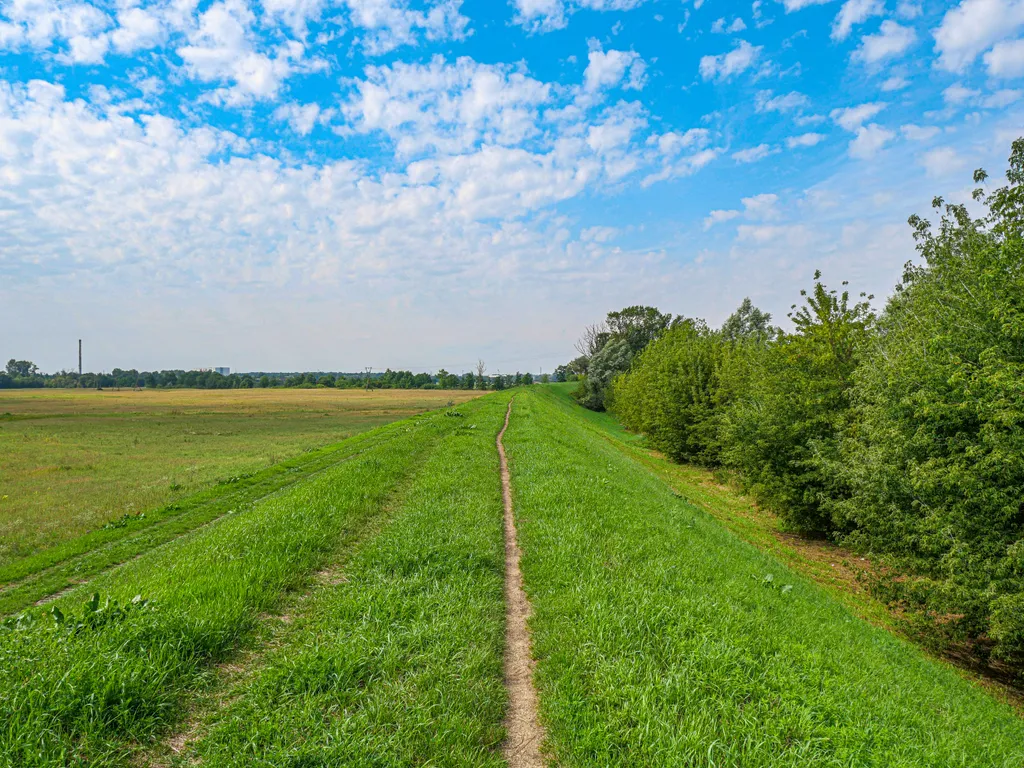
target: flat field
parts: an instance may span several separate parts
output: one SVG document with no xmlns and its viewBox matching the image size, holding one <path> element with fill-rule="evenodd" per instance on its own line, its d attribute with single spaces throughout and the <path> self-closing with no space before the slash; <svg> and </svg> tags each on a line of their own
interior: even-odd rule
<svg viewBox="0 0 1024 768">
<path fill-rule="evenodd" d="M 1024 719 L 989 692 L 882 628 L 873 626 L 813 580 L 735 535 L 719 518 L 674 490 L 631 449 L 635 441 L 606 419 L 586 413 L 551 386 L 490 394 L 463 405 L 407 418 L 263 470 L 244 482 L 213 485 L 163 518 L 65 542 L 66 556 L 47 565 L 38 555 L 0 569 L 0 615 L 0 646 L 0 766 L 389 766 L 430 765 L 521 768 L 515 745 L 503 745 L 511 696 L 502 662 L 506 644 L 505 568 L 500 465 L 495 441 L 511 397 L 514 401 L 505 437 L 524 588 L 532 603 L 533 680 L 543 733 L 537 736 L 550 766 L 783 767 L 1018 768 L 1024 764 Z M 76 586 L 65 565 L 88 582 Z M 32 608 L 30 595 L 53 600 Z"/>
<path fill-rule="evenodd" d="M 450 400 L 459 403 L 479 394 L 471 391 L 408 390 L 256 389 L 252 390 L 0 390 L 0 565 L 81 535 L 127 514 L 143 513 L 200 491 L 221 480 L 248 474 L 307 451 L 408 416 L 445 405 Z"/>
</svg>

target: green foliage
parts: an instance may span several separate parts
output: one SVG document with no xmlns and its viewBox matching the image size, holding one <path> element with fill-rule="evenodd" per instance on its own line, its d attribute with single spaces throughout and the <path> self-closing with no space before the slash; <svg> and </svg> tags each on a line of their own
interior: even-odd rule
<svg viewBox="0 0 1024 768">
<path fill-rule="evenodd" d="M 833 527 L 822 502 L 847 495 L 826 461 L 835 455 L 840 437 L 850 420 L 853 373 L 857 366 L 859 350 L 870 336 L 873 320 L 867 299 L 851 304 L 849 293 L 826 289 L 817 272 L 811 293 L 802 292 L 806 302 L 791 314 L 796 332 L 779 335 L 771 345 L 762 333 L 733 343 L 740 347 L 730 370 L 730 389 L 723 413 L 721 435 L 723 463 L 740 471 L 756 496 L 797 529 L 828 532 Z"/>
<path fill-rule="evenodd" d="M 923 263 L 907 265 L 904 278 L 879 320 L 880 331 L 857 374 L 858 425 L 849 433 L 832 471 L 852 488 L 852 495 L 831 504 L 833 516 L 851 530 L 850 544 L 895 555 L 898 563 L 922 578 L 892 583 L 895 598 L 930 614 L 944 616 L 943 631 L 949 635 L 991 636 L 996 654 L 1024 662 L 1024 624 L 1020 610 L 1024 584 L 1024 381 L 1024 191 L 1024 139 L 1014 143 L 1008 186 L 987 195 L 980 189 L 974 197 L 989 209 L 985 217 L 974 220 L 964 206 L 934 202 L 943 213 L 937 232 L 921 217 L 910 218 Z"/>
<path fill-rule="evenodd" d="M 721 330 L 722 339 L 729 342 L 752 340 L 767 341 L 776 335 L 780 331 L 770 324 L 771 314 L 762 311 L 753 305 L 752 300 L 748 297 L 743 300 L 740 306 L 724 323 Z"/>
<path fill-rule="evenodd" d="M 702 321 L 687 320 L 675 326 L 641 352 L 635 360 L 629 373 L 614 380 L 611 400 L 615 413 L 629 429 L 647 434 L 652 446 L 675 460 L 713 463 L 716 459 L 716 436 L 715 401 L 723 349 L 720 335 L 709 330 Z"/>
<path fill-rule="evenodd" d="M 590 359 L 586 374 L 580 377 L 580 384 L 574 394 L 580 404 L 593 410 L 602 410 L 606 407 L 605 394 L 615 376 L 629 369 L 633 354 L 626 339 L 611 339 Z"/>
</svg>

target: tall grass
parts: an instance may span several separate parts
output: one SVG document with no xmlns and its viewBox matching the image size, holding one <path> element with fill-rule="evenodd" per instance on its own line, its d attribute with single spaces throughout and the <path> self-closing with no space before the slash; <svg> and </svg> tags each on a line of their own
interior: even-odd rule
<svg viewBox="0 0 1024 768">
<path fill-rule="evenodd" d="M 706 514 L 675 497 L 667 487 L 554 402 L 554 394 L 532 393 L 519 397 L 505 441 L 509 452 L 526 586 L 534 605 L 533 632 L 542 712 L 557 762 L 564 766 L 1001 766 L 1019 766 L 1024 760 L 1024 724 L 1013 712 L 941 664 L 927 659 L 911 645 L 861 621 L 821 589 L 794 574 L 775 559 L 736 539 Z"/>
</svg>

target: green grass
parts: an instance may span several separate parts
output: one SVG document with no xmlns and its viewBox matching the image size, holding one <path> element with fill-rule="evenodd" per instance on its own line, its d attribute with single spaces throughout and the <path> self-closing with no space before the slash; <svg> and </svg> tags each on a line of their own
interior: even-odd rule
<svg viewBox="0 0 1024 768">
<path fill-rule="evenodd" d="M 126 606 L 137 593 L 152 601 L 151 608 L 101 612 L 88 617 L 78 632 L 56 627 L 39 608 L 30 615 L 41 617 L 33 624 L 0 628 L 0 764 L 10 766 L 82 764 L 97 765 L 120 764 L 134 742 L 146 742 L 180 719 L 188 694 L 209 682 L 211 664 L 228 658 L 253 640 L 260 614 L 273 608 L 287 591 L 304 587 L 312 573 L 359 539 L 366 527 L 381 516 L 393 492 L 423 459 L 438 436 L 456 428 L 455 420 L 436 413 L 393 427 L 405 433 L 241 513 L 225 516 L 216 523 L 146 555 L 96 580 L 89 588 Z M 76 611 L 86 594 L 79 589 L 54 603 L 68 616 Z"/>
<path fill-rule="evenodd" d="M 262 500 L 402 433 L 405 427 L 390 425 L 302 455 L 251 474 L 218 484 L 183 500 L 126 521 L 124 525 L 99 529 L 0 567 L 0 615 L 21 610 L 41 599 L 88 580 L 102 572 L 228 514 L 246 511 Z"/>
<path fill-rule="evenodd" d="M 502 676 L 504 631 L 502 506 L 495 436 L 503 420 L 506 399 L 495 395 L 466 407 L 459 427 L 442 438 L 393 513 L 393 521 L 346 564 L 342 583 L 326 586 L 316 592 L 262 663 L 261 670 L 239 690 L 227 692 L 234 703 L 214 713 L 190 757 L 198 756 L 203 766 L 499 766 L 506 696 Z"/>
<path fill-rule="evenodd" d="M 142 391 L 42 390 L 0 390 L 0 414 L 12 414 L 0 419 L 0 567 L 102 528 L 106 523 L 173 504 L 229 478 L 244 476 L 383 424 L 442 406 L 450 399 L 460 402 L 479 393 L 458 391 L 375 391 L 320 389 L 301 390 L 151 390 Z"/>
<path fill-rule="evenodd" d="M 542 712 L 554 757 L 561 766 L 1020 766 L 1024 760 L 1024 723 L 1007 707 L 907 643 L 859 619 L 826 592 L 725 530 L 715 519 L 677 497 L 665 484 L 566 409 L 558 393 L 540 390 L 519 397 L 505 441 L 509 452 L 526 587 L 535 607 L 532 623 Z"/>
</svg>

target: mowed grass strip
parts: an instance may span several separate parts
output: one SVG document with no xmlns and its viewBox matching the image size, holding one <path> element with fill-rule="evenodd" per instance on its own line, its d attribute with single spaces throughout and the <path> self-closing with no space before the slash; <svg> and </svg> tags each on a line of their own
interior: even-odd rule
<svg viewBox="0 0 1024 768">
<path fill-rule="evenodd" d="M 460 408 L 464 415 L 458 428 L 443 437 L 406 492 L 389 525 L 346 563 L 343 580 L 317 590 L 265 660 L 260 672 L 232 695 L 232 703 L 216 714 L 183 762 L 197 758 L 206 768 L 236 766 L 500 766 L 506 694 L 503 682 L 504 616 L 503 582 L 504 558 L 499 464 L 494 439 L 503 419 L 507 396 L 493 395 Z"/>
<path fill-rule="evenodd" d="M 510 460 L 525 583 L 534 608 L 532 627 L 542 713 L 556 761 L 563 766 L 994 766 L 1018 768 L 1024 761 L 1024 723 L 1012 710 L 900 639 L 857 618 L 820 588 L 787 570 L 780 562 L 736 538 L 706 514 L 676 498 L 663 483 L 560 407 L 553 392 L 530 393 L 518 398 L 505 441 Z"/>
<path fill-rule="evenodd" d="M 205 490 L 179 502 L 126 521 L 123 526 L 100 529 L 1 567 L 0 577 L 0 615 L 12 613 L 165 543 L 225 515 L 245 512 L 260 501 L 359 453 L 403 434 L 406 426 L 389 425 L 310 452 L 244 477 L 240 477 Z"/>
<path fill-rule="evenodd" d="M 344 542 L 353 543 L 366 525 L 380 515 L 393 491 L 425 455 L 439 435 L 453 428 L 453 419 L 437 414 L 405 423 L 406 435 L 381 445 L 263 503 L 245 515 L 233 515 L 97 579 L 88 589 L 102 594 L 98 611 L 80 611 L 84 591 L 78 590 L 54 603 L 67 616 L 80 616 L 59 626 L 39 608 L 31 613 L 38 621 L 0 628 L 0 765 L 41 766 L 80 763 L 98 766 L 120 763 L 132 742 L 147 742 L 181 717 L 186 692 L 202 686 L 210 676 L 211 664 L 226 659 L 253 637 L 261 613 L 272 609 L 286 591 L 304 586 Z M 117 600 L 123 610 L 103 610 L 107 596 Z M 132 606 L 136 593 L 153 602 L 151 606 Z"/>
</svg>

